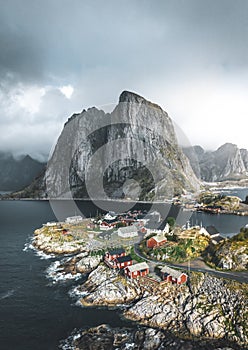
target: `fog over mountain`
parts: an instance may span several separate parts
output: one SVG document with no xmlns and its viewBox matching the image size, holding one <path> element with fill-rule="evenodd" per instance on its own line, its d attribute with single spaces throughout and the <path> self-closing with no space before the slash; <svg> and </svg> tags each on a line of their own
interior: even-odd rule
<svg viewBox="0 0 248 350">
<path fill-rule="evenodd" d="M 24 156 L 17 159 L 12 156 L 11 154 L 7 153 L 0 152 L 0 191 L 10 191 L 19 190 L 30 184 L 35 178 L 37 176 L 45 169 L 45 163 L 41 163 L 36 160 L 32 159 L 29 155 Z"/>
<path fill-rule="evenodd" d="M 111 0 L 107 1 L 55 0 L 12 0 L 0 2 L 0 123 L 1 129 L 0 150 L 13 152 L 15 155 L 26 154 L 41 160 L 47 157 L 61 132 L 68 116 L 85 108 L 92 106 L 102 109 L 116 102 L 119 92 L 125 89 L 137 92 L 157 103 L 165 110 L 182 129 L 192 144 L 200 144 L 206 149 L 214 150 L 227 141 L 237 144 L 239 148 L 248 148 L 246 129 L 248 110 L 247 98 L 248 80 L 248 46 L 246 45 L 248 34 L 247 18 L 248 2 L 241 0 L 221 0 L 217 1 L 191 0 L 184 1 L 158 0 L 155 6 L 153 1 L 128 0 L 122 3 Z"/>
</svg>

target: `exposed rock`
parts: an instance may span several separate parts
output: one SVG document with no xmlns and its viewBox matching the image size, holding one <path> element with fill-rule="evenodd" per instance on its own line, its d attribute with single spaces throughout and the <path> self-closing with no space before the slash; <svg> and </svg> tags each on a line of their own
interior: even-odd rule
<svg viewBox="0 0 248 350">
<path fill-rule="evenodd" d="M 248 332 L 246 327 L 248 303 L 241 285 L 236 282 L 232 281 L 232 283 L 208 275 L 196 274 L 196 279 L 192 273 L 192 281 L 190 285 L 183 285 L 179 286 L 168 283 L 149 285 L 149 279 L 137 279 L 133 280 L 127 279 L 121 276 L 115 271 L 108 269 L 105 265 L 100 265 L 97 269 L 92 272 L 83 287 L 89 294 L 80 300 L 82 303 L 88 305 L 108 305 L 125 304 L 127 308 L 124 313 L 125 317 L 139 322 L 145 325 L 162 329 L 169 331 L 181 337 L 188 337 L 226 339 L 237 342 L 245 346 L 248 342 Z"/>
<path fill-rule="evenodd" d="M 244 149 L 240 149 L 235 145 L 230 143 L 226 143 L 220 147 L 215 151 L 205 151 L 199 146 L 184 148 L 184 152 L 189 159 L 192 167 L 195 173 L 198 178 L 208 182 L 222 181 L 227 180 L 237 180 L 248 177 L 248 151 Z"/>
<path fill-rule="evenodd" d="M 92 305 L 115 305 L 120 304 L 129 303 L 140 297 L 142 295 L 142 291 L 138 283 L 135 281 L 126 280 L 125 278 L 121 276 L 114 270 L 109 269 L 105 265 L 101 265 L 89 275 L 87 282 L 82 286 L 91 293 L 81 300 L 83 304 Z"/>
<path fill-rule="evenodd" d="M 74 333 L 62 346 L 62 349 L 72 348 L 76 350 L 108 350 L 112 349 L 125 350 L 129 349 L 140 350 L 160 350 L 165 349 L 170 350 L 241 350 L 241 347 L 238 346 L 227 341 L 215 340 L 205 340 L 201 341 L 183 340 L 175 337 L 171 334 L 163 332 L 163 331 L 151 328 L 140 327 L 136 328 L 112 328 L 109 326 L 104 324 L 97 327 L 82 330 L 78 333 Z"/>
<path fill-rule="evenodd" d="M 63 240 L 58 238 L 55 233 L 53 234 L 47 234 L 41 230 L 40 231 L 39 229 L 35 231 L 35 235 L 33 243 L 34 247 L 42 251 L 47 254 L 69 254 L 81 252 L 85 250 L 84 245 L 84 241 L 78 240 L 73 240 L 75 239 L 70 240 L 70 235 L 63 237 Z"/>
<path fill-rule="evenodd" d="M 106 194 L 112 198 L 128 198 L 132 197 L 149 200 L 154 198 L 158 199 L 171 198 L 175 195 L 188 191 L 194 192 L 199 189 L 200 183 L 197 179 L 187 159 L 178 144 L 172 122 L 167 113 L 158 106 L 133 93 L 125 91 L 121 95 L 117 106 L 110 115 L 96 108 L 91 108 L 79 114 L 73 115 L 65 125 L 59 138 L 53 154 L 48 164 L 45 176 L 41 179 L 37 180 L 35 188 L 40 186 L 40 197 L 59 198 L 69 198 L 71 193 L 74 198 L 90 197 L 95 198 L 106 198 Z M 26 189 L 17 196 L 26 196 L 30 189 Z M 129 192 L 126 183 L 132 179 L 132 185 Z"/>
</svg>

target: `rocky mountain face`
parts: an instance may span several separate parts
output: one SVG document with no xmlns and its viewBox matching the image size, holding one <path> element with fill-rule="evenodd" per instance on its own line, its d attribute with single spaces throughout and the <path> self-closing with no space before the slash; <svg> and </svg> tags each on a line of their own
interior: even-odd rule
<svg viewBox="0 0 248 350">
<path fill-rule="evenodd" d="M 45 167 L 45 164 L 39 162 L 28 155 L 19 159 L 15 159 L 11 154 L 7 153 L 0 152 L 0 191 L 10 191 L 19 190 L 30 184 L 36 176 L 38 176 Z"/>
<path fill-rule="evenodd" d="M 190 163 L 195 173 L 198 178 L 207 182 L 211 182 L 229 180 L 237 180 L 248 177 L 248 151 L 245 149 L 240 149 L 235 145 L 230 143 L 226 143 L 220 147 L 215 151 L 205 151 L 202 147 L 198 146 L 184 148 L 183 151 L 190 161 Z"/>
<path fill-rule="evenodd" d="M 104 199 L 108 197 L 115 198 L 127 198 L 145 200 L 170 198 L 185 191 L 195 191 L 199 189 L 200 182 L 196 177 L 187 159 L 178 144 L 172 122 L 167 113 L 158 106 L 131 92 L 124 91 L 120 96 L 118 105 L 110 114 L 93 107 L 72 116 L 67 122 L 59 138 L 53 154 L 48 164 L 45 176 L 32 185 L 38 195 L 42 197 L 55 198 L 99 198 Z M 19 196 L 26 196 L 25 191 Z M 26 190 L 32 193 L 32 188 Z"/>
</svg>

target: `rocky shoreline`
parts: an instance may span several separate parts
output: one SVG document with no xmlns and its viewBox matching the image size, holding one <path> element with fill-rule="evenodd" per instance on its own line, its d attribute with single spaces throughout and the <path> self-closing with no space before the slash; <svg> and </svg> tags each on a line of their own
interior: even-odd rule
<svg viewBox="0 0 248 350">
<path fill-rule="evenodd" d="M 110 269 L 101 262 L 96 262 L 95 257 L 91 270 L 85 282 L 76 287 L 77 293 L 73 294 L 78 298 L 77 304 L 81 304 L 83 307 L 96 306 L 120 307 L 123 311 L 123 316 L 129 320 L 136 321 L 141 325 L 158 329 L 162 332 L 168 332 L 180 342 L 190 338 L 190 347 L 184 349 L 196 349 L 195 342 L 219 340 L 223 340 L 223 344 L 230 343 L 236 344 L 238 349 L 245 349 L 248 344 L 248 333 L 247 326 L 248 314 L 247 285 L 221 279 L 202 273 L 192 273 L 189 285 L 177 285 L 169 283 L 158 283 L 148 278 L 142 278 L 133 280 L 127 279 L 115 270 Z M 78 271 L 76 266 L 83 266 L 82 271 L 90 271 L 86 267 L 86 261 L 92 257 L 84 257 L 79 260 L 74 258 L 70 260 L 70 269 L 76 268 L 74 272 Z M 68 260 L 64 268 L 68 268 Z"/>
<path fill-rule="evenodd" d="M 159 333 L 159 346 L 149 345 L 146 349 L 163 349 L 163 344 L 170 346 L 170 341 L 175 338 L 175 349 L 201 349 L 197 344 L 204 342 L 210 346 L 202 349 L 215 349 L 215 342 L 219 341 L 225 344 L 235 344 L 230 349 L 248 349 L 248 331 L 247 327 L 248 317 L 248 303 L 247 299 L 248 289 L 247 284 L 242 284 L 234 281 L 217 278 L 207 274 L 192 272 L 188 284 L 179 285 L 163 282 L 159 282 L 147 276 L 136 279 L 130 279 L 123 276 L 122 272 L 108 267 L 102 262 L 102 254 L 92 256 L 85 245 L 78 245 L 79 251 L 71 249 L 73 242 L 64 242 L 65 244 L 59 245 L 59 240 L 51 241 L 51 236 L 36 231 L 34 246 L 48 253 L 66 254 L 73 252 L 73 256 L 62 259 L 53 263 L 47 272 L 47 276 L 52 279 L 55 283 L 61 280 L 71 279 L 80 280 L 70 295 L 77 299 L 77 305 L 84 307 L 115 307 L 121 310 L 124 317 L 150 329 Z M 134 342 L 134 349 L 145 349 L 143 340 L 142 347 Z M 73 348 L 80 350 L 85 348 L 80 345 Z M 170 334 L 170 338 L 164 337 L 165 332 Z M 113 343 L 110 348 L 117 348 Z M 167 339 L 165 343 L 163 339 Z"/>
<path fill-rule="evenodd" d="M 108 350 L 112 349 L 125 350 L 129 349 L 142 350 L 170 349 L 173 350 L 245 350 L 234 343 L 221 340 L 182 340 L 164 331 L 152 328 L 140 327 L 142 326 L 131 328 L 112 328 L 105 324 L 96 327 L 82 330 L 74 334 L 61 344 L 62 349 L 86 350 L 90 349 L 99 350 Z"/>
</svg>

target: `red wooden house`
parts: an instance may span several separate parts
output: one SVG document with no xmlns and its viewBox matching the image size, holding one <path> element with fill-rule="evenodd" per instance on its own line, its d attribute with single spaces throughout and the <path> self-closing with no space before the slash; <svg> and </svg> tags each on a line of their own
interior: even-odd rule
<svg viewBox="0 0 248 350">
<path fill-rule="evenodd" d="M 126 255 L 126 253 L 124 249 L 122 248 L 118 248 L 109 251 L 105 253 L 104 260 L 107 265 L 112 268 L 117 268 L 117 264 L 116 259 L 118 258 L 125 257 Z"/>
<path fill-rule="evenodd" d="M 128 266 L 131 266 L 132 264 L 132 259 L 130 255 L 126 255 L 126 256 L 119 257 L 114 260 L 114 265 L 115 263 L 116 268 L 122 269 Z"/>
<path fill-rule="evenodd" d="M 182 284 L 186 282 L 188 277 L 184 272 L 173 269 L 167 266 L 164 266 L 161 270 L 161 276 L 164 281 L 170 282 L 178 284 Z"/>
<path fill-rule="evenodd" d="M 163 245 L 167 242 L 167 238 L 165 236 L 161 235 L 157 235 L 152 237 L 147 240 L 147 247 L 150 248 L 155 248 Z"/>
<path fill-rule="evenodd" d="M 149 274 L 149 267 L 147 263 L 146 262 L 142 262 L 142 263 L 135 264 L 131 266 L 127 266 L 124 270 L 125 275 L 129 277 L 130 278 L 136 278 L 140 276 L 144 276 L 148 274 Z"/>
<path fill-rule="evenodd" d="M 106 261 L 112 261 L 117 258 L 121 257 L 126 256 L 126 253 L 124 249 L 122 248 L 115 248 L 117 249 L 110 250 L 105 253 L 104 261 L 108 260 Z"/>
<path fill-rule="evenodd" d="M 100 227 L 100 229 L 103 230 L 108 230 L 112 229 L 117 226 L 118 221 L 115 219 L 109 220 L 105 219 L 101 222 Z"/>
</svg>

